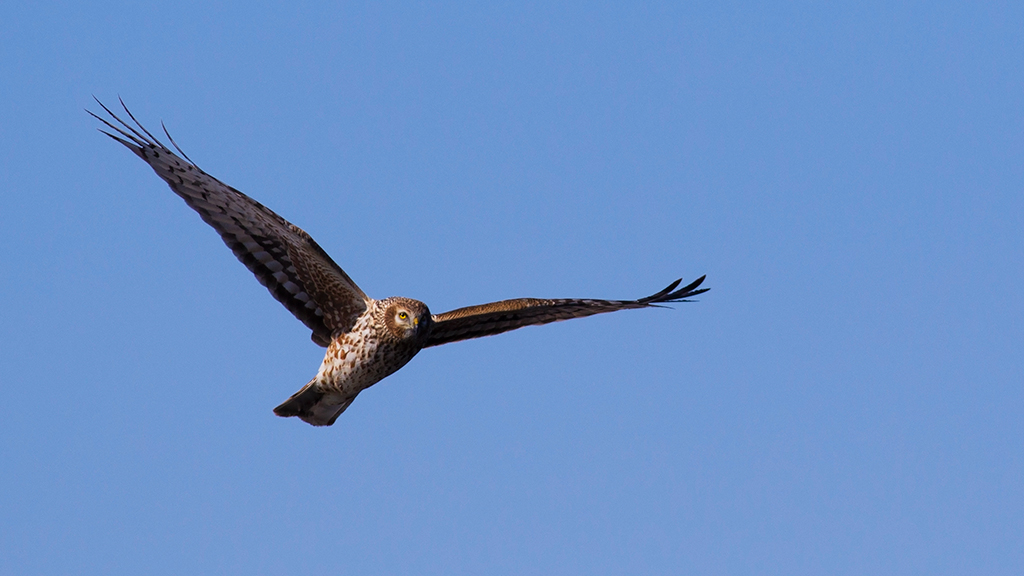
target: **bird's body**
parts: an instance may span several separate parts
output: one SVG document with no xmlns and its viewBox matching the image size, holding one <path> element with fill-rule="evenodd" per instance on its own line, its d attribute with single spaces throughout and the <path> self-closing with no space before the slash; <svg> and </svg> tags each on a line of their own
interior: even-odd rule
<svg viewBox="0 0 1024 576">
<path fill-rule="evenodd" d="M 424 348 L 456 341 L 491 335 L 523 327 L 620 310 L 650 307 L 664 302 L 678 302 L 707 290 L 698 288 L 704 276 L 677 291 L 680 279 L 652 296 L 636 300 L 554 299 L 514 299 L 463 308 L 434 316 L 424 303 L 400 296 L 377 300 L 368 297 L 309 235 L 258 202 L 203 172 L 182 153 L 180 158 L 137 123 L 133 128 L 100 103 L 117 124 L 92 114 L 116 133 L 104 132 L 130 149 L 143 160 L 219 234 L 236 256 L 279 301 L 312 331 L 311 340 L 328 348 L 318 373 L 310 382 L 273 411 L 280 416 L 296 416 L 313 425 L 330 426 L 360 392 L 401 368 Z"/>
<path fill-rule="evenodd" d="M 385 378 L 405 365 L 422 349 L 430 332 L 432 320 L 426 305 L 415 300 L 394 297 L 383 300 L 371 300 L 367 309 L 358 319 L 350 331 L 337 334 L 329 344 L 319 371 L 310 383 L 274 410 L 279 416 L 297 416 L 314 425 L 330 425 L 354 399 L 358 393 Z"/>
</svg>

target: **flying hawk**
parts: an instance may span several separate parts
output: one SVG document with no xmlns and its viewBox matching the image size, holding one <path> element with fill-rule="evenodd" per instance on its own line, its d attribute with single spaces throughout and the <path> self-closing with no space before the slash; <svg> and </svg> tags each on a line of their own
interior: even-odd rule
<svg viewBox="0 0 1024 576">
<path fill-rule="evenodd" d="M 308 234 L 253 199 L 200 170 L 184 153 L 163 128 L 179 157 L 144 128 L 121 102 L 134 126 L 126 122 L 97 100 L 111 120 L 86 111 L 115 133 L 100 130 L 138 155 L 207 223 L 215 229 L 235 255 L 283 305 L 312 331 L 312 341 L 328 349 L 316 377 L 273 410 L 280 417 L 296 416 L 313 426 L 330 426 L 361 392 L 401 368 L 423 348 L 501 333 L 515 329 L 620 310 L 651 307 L 661 303 L 678 302 L 707 291 L 699 288 L 704 276 L 677 290 L 680 279 L 647 298 L 625 301 L 586 299 L 512 299 L 432 314 L 424 303 L 404 297 L 369 298 Z"/>
</svg>

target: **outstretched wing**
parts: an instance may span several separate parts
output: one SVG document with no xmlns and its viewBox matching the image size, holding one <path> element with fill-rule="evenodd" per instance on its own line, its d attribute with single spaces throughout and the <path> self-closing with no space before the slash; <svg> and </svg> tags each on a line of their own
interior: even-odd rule
<svg viewBox="0 0 1024 576">
<path fill-rule="evenodd" d="M 125 146 L 141 158 L 192 208 L 219 233 L 225 243 L 276 299 L 312 331 L 312 341 L 327 347 L 334 331 L 348 331 L 367 307 L 368 297 L 307 233 L 248 196 L 210 176 L 193 164 L 168 135 L 168 139 L 182 156 L 178 156 L 149 133 L 122 104 L 134 127 L 122 120 L 97 100 L 110 117 L 111 121 L 87 111 L 116 133 L 100 130 Z"/>
<path fill-rule="evenodd" d="M 676 290 L 682 279 L 677 280 L 661 291 L 648 297 L 630 301 L 617 301 L 586 299 L 534 299 L 530 298 L 507 300 L 463 308 L 433 316 L 433 326 L 425 347 L 434 346 L 456 341 L 493 335 L 531 325 L 537 325 L 621 310 L 652 307 L 662 303 L 681 302 L 688 298 L 705 292 L 709 289 L 697 289 L 706 278 L 703 276 L 683 288 Z"/>
</svg>

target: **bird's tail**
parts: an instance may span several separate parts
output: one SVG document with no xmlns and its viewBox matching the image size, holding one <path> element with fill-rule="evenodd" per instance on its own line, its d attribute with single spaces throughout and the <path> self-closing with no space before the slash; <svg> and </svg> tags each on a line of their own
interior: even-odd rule
<svg viewBox="0 0 1024 576">
<path fill-rule="evenodd" d="M 282 417 L 289 417 L 296 416 L 308 423 L 315 426 L 330 426 L 351 403 L 357 395 L 345 396 L 332 392 L 328 393 L 321 390 L 314 379 L 273 410 L 275 414 Z"/>
</svg>

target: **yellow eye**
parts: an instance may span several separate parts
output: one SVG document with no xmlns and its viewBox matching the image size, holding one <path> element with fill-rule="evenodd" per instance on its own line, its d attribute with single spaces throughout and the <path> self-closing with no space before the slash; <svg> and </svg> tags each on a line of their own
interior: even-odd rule
<svg viewBox="0 0 1024 576">
<path fill-rule="evenodd" d="M 408 318 L 408 314 L 405 312 L 403 311 L 398 314 L 399 319 L 404 320 L 405 320 Z"/>
</svg>

